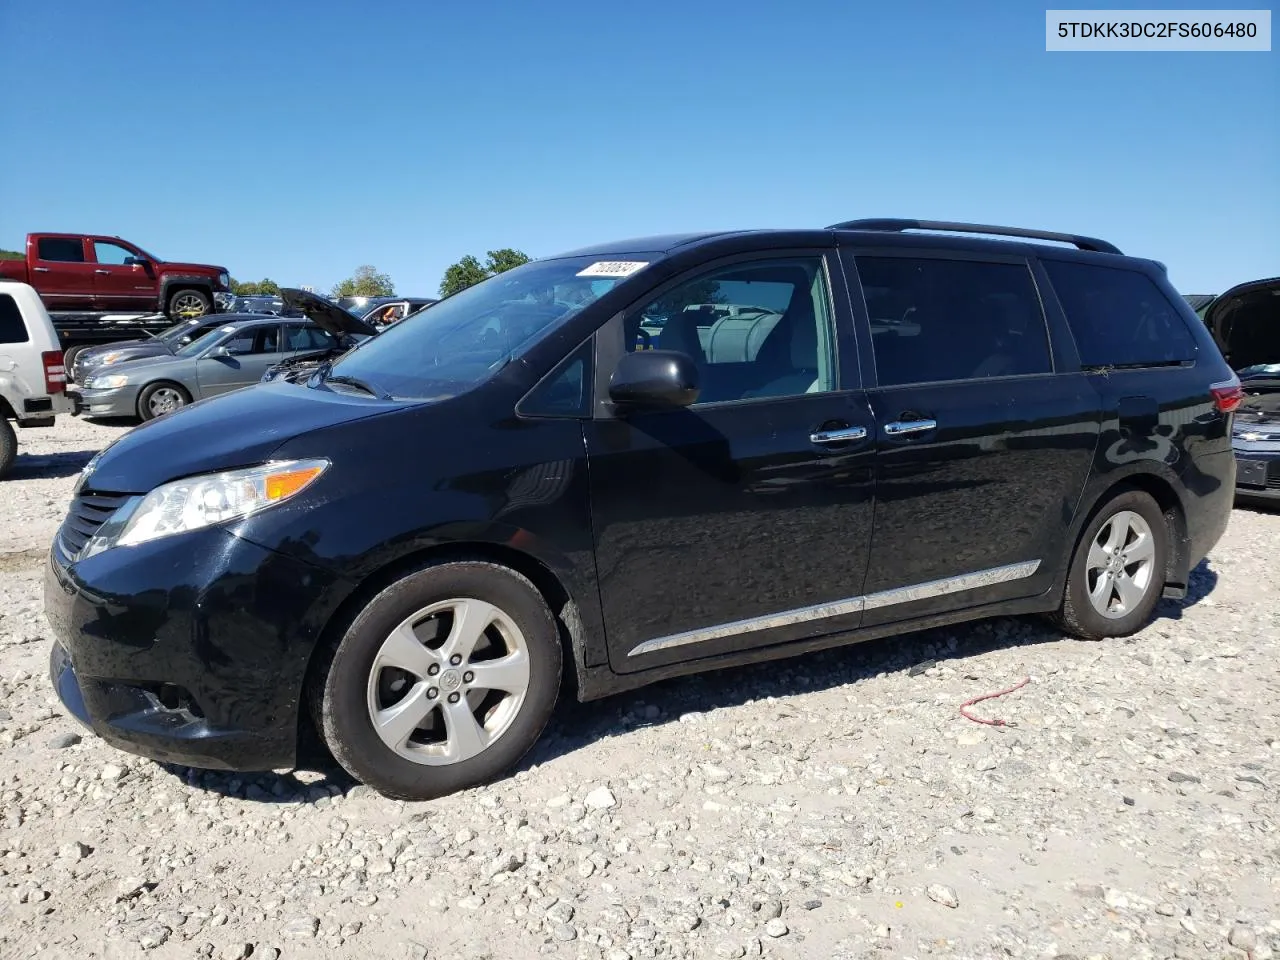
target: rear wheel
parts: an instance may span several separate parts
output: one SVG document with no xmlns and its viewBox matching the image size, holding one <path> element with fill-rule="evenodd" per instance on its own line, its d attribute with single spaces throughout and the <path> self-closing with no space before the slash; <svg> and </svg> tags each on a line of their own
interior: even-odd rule
<svg viewBox="0 0 1280 960">
<path fill-rule="evenodd" d="M 1085 529 L 1071 562 L 1063 603 L 1056 618 L 1061 627 L 1079 638 L 1092 639 L 1126 636 L 1142 628 L 1148 622 L 1164 588 L 1169 546 L 1168 525 L 1158 505 L 1149 495 L 1140 491 L 1127 491 L 1107 502 Z"/>
<path fill-rule="evenodd" d="M 177 321 L 202 316 L 210 312 L 212 308 L 212 302 L 209 296 L 200 290 L 187 288 L 174 291 L 169 298 L 166 311 L 170 319 Z"/>
<path fill-rule="evenodd" d="M 17 444 L 15 431 L 9 421 L 0 412 L 0 478 L 6 475 L 12 467 L 16 459 L 17 453 Z"/>
<path fill-rule="evenodd" d="M 540 736 L 556 702 L 561 678 L 561 647 L 555 620 L 540 594 L 526 578 L 507 568 L 485 562 L 457 562 L 431 566 L 413 573 L 380 591 L 312 671 L 309 699 L 316 726 L 336 761 L 354 777 L 392 798 L 427 800 L 480 784 L 503 774 L 523 757 Z"/>
<path fill-rule="evenodd" d="M 189 393 L 178 384 L 167 382 L 158 382 L 150 385 L 143 389 L 138 399 L 138 414 L 143 421 L 151 420 L 169 413 L 187 405 L 192 401 Z"/>
</svg>

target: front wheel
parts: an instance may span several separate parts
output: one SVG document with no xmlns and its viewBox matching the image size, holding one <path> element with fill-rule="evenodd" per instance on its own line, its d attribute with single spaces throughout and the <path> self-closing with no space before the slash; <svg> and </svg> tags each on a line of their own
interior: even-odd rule
<svg viewBox="0 0 1280 960">
<path fill-rule="evenodd" d="M 175 411 L 191 403 L 191 397 L 182 387 L 173 383 L 162 382 L 149 385 L 140 392 L 138 403 L 138 414 L 142 420 L 147 421 Z"/>
<path fill-rule="evenodd" d="M 180 289 L 171 294 L 168 301 L 166 312 L 171 320 L 178 321 L 206 315 L 212 310 L 212 302 L 209 296 L 201 291 L 193 289 Z"/>
<path fill-rule="evenodd" d="M 1169 551 L 1168 525 L 1157 503 L 1147 494 L 1140 491 L 1125 491 L 1106 503 L 1087 526 L 1072 558 L 1063 603 L 1056 617 L 1061 628 L 1082 639 L 1100 639 L 1130 635 L 1147 624 L 1164 589 Z"/>
<path fill-rule="evenodd" d="M 432 565 L 405 577 L 379 592 L 334 645 L 323 653 L 311 674 L 309 701 L 316 727 L 336 760 L 351 775 L 391 798 L 427 800 L 487 782 L 513 767 L 537 741 L 554 708 L 560 687 L 562 651 L 556 623 L 542 596 L 527 579 L 506 567 L 471 561 Z"/>
</svg>

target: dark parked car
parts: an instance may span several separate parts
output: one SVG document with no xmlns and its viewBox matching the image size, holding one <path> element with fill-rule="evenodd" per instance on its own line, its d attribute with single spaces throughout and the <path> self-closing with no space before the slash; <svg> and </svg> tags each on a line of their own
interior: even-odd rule
<svg viewBox="0 0 1280 960">
<path fill-rule="evenodd" d="M 577 697 L 587 701 L 665 678 L 993 615 L 1045 613 L 1078 638 L 1117 637 L 1142 628 L 1161 597 L 1184 597 L 1191 572 L 1223 534 L 1233 504 L 1232 414 L 1242 390 L 1207 332 L 1155 262 L 1127 257 L 1102 240 L 1042 232 L 913 221 L 852 221 L 824 229 L 668 236 L 606 245 L 531 263 L 493 277 L 372 338 L 303 384 L 275 381 L 196 405 L 125 434 L 86 466 L 49 560 L 45 607 L 54 633 L 50 675 L 66 708 L 111 744 L 155 758 L 203 767 L 261 770 L 293 765 L 300 723 L 312 723 L 339 762 L 357 778 L 394 797 L 430 798 L 502 775 L 538 740 L 567 676 Z M 741 336 L 709 358 L 688 304 L 728 304 L 781 310 L 765 337 Z M 641 318 L 661 315 L 661 348 L 641 349 Z M 1015 241 L 949 234 L 1005 234 Z"/>
<path fill-rule="evenodd" d="M 1233 433 L 1233 445 L 1237 460 L 1236 498 L 1243 503 L 1280 503 L 1280 362 L 1246 369 L 1241 375 L 1245 397 L 1237 412 Z"/>
<path fill-rule="evenodd" d="M 237 318 L 224 315 L 205 315 L 200 317 L 179 322 L 165 329 L 153 337 L 123 341 L 103 346 L 85 348 L 78 352 L 68 370 L 71 381 L 81 384 L 88 375 L 104 367 L 143 357 L 169 355 L 216 327 Z"/>
</svg>

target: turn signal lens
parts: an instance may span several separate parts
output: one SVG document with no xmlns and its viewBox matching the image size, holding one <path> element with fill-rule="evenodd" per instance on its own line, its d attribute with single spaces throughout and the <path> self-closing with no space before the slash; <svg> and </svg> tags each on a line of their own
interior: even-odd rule
<svg viewBox="0 0 1280 960">
<path fill-rule="evenodd" d="M 265 499 L 270 502 L 289 497 L 300 491 L 323 472 L 324 466 L 315 465 L 306 468 L 271 474 L 265 478 Z"/>
</svg>

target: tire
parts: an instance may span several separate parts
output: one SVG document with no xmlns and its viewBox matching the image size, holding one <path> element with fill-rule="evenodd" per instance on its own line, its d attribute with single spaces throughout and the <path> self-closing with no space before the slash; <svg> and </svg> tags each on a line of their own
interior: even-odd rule
<svg viewBox="0 0 1280 960">
<path fill-rule="evenodd" d="M 1131 635 L 1147 624 L 1163 593 L 1169 553 L 1169 532 L 1167 522 L 1155 500 L 1142 491 L 1127 491 L 1114 497 L 1098 510 L 1083 532 L 1073 554 L 1061 608 L 1054 618 L 1059 627 L 1080 639 L 1097 640 Z M 1112 559 L 1113 544 L 1128 543 L 1123 559 Z M 1099 582 L 1103 574 L 1110 577 L 1109 582 Z M 1131 587 L 1123 589 L 1126 580 Z"/>
<path fill-rule="evenodd" d="M 4 477 L 12 468 L 17 456 L 17 443 L 15 431 L 9 421 L 0 414 L 0 478 Z"/>
<path fill-rule="evenodd" d="M 166 305 L 166 314 L 172 320 L 177 321 L 208 314 L 212 308 L 212 300 L 208 294 L 200 290 L 192 288 L 175 289 L 169 296 Z"/>
<path fill-rule="evenodd" d="M 392 799 L 428 800 L 488 782 L 511 769 L 538 740 L 555 706 L 561 682 L 562 649 L 555 619 L 532 582 L 508 568 L 485 562 L 464 561 L 433 565 L 413 572 L 380 591 L 333 644 L 319 652 L 309 676 L 308 700 L 317 731 L 337 762 L 353 777 Z M 466 638 L 475 634 L 464 627 L 478 616 L 483 623 L 477 644 L 468 656 Z M 509 688 L 486 687 L 481 677 L 486 669 Z M 381 733 L 374 715 L 386 718 Z"/>
<path fill-rule="evenodd" d="M 166 381 L 161 381 L 149 385 L 141 391 L 138 401 L 138 416 L 145 422 L 175 411 L 191 403 L 191 394 L 178 384 Z"/>
<path fill-rule="evenodd" d="M 76 359 L 88 346 L 82 344 L 70 348 L 64 351 L 64 367 L 69 383 L 74 363 Z"/>
</svg>

